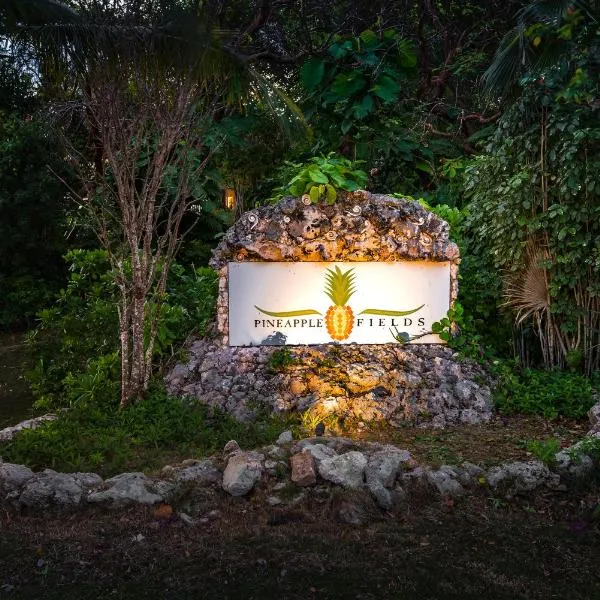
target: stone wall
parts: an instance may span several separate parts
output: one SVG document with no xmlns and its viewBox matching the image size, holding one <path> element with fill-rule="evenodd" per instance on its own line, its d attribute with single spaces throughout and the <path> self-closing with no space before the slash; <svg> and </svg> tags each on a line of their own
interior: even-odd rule
<svg viewBox="0 0 600 600">
<path fill-rule="evenodd" d="M 219 272 L 219 295 L 217 307 L 217 328 L 222 345 L 228 344 L 228 287 L 227 266 L 229 262 L 261 261 L 266 262 L 393 262 L 401 260 L 422 260 L 450 262 L 451 302 L 456 299 L 458 291 L 457 283 L 459 256 L 458 246 L 450 241 L 448 224 L 413 201 L 360 191 L 342 195 L 334 205 L 311 204 L 308 196 L 301 198 L 286 198 L 276 205 L 260 207 L 244 214 L 227 232 L 215 251 L 210 265 Z"/>
<path fill-rule="evenodd" d="M 250 419 L 258 407 L 276 411 L 311 411 L 330 423 L 382 420 L 398 425 L 405 423 L 435 427 L 488 421 L 491 416 L 491 396 L 486 373 L 480 366 L 468 361 L 458 361 L 451 349 L 441 345 L 395 344 L 370 345 L 338 344 L 276 348 L 272 346 L 228 347 L 228 263 L 236 261 L 291 262 L 338 261 L 342 262 L 424 260 L 450 263 L 450 301 L 456 300 L 459 250 L 449 239 L 449 225 L 413 201 L 360 191 L 344 195 L 333 205 L 312 205 L 308 198 L 286 198 L 276 205 L 257 208 L 246 213 L 228 230 L 215 252 L 210 265 L 220 273 L 217 319 L 214 336 L 190 343 L 186 362 L 175 366 L 165 378 L 169 393 L 191 398 L 229 412 L 242 420 Z"/>
<path fill-rule="evenodd" d="M 396 426 L 407 425 L 442 427 L 461 424 L 476 424 L 489 421 L 492 413 L 491 394 L 485 369 L 471 361 L 459 361 L 450 348 L 442 345 L 337 345 L 295 346 L 278 349 L 272 346 L 244 347 L 224 347 L 216 340 L 198 340 L 189 345 L 187 361 L 178 365 L 166 376 L 167 389 L 171 394 L 194 399 L 232 414 L 240 420 L 250 420 L 257 409 L 264 408 L 276 412 L 309 411 L 332 426 L 343 428 L 345 423 L 384 421 Z"/>
</svg>

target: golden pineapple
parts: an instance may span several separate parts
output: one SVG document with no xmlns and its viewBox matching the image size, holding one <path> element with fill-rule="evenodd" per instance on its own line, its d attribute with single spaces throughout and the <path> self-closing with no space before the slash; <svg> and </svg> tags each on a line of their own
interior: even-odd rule
<svg viewBox="0 0 600 600">
<path fill-rule="evenodd" d="M 354 315 L 350 306 L 346 305 L 355 290 L 354 285 L 354 277 L 353 268 L 343 273 L 337 265 L 334 270 L 328 268 L 326 277 L 327 283 L 325 291 L 327 295 L 333 303 L 333 306 L 329 307 L 325 316 L 325 321 L 327 329 L 332 339 L 340 341 L 347 339 L 350 335 L 354 324 Z"/>
</svg>

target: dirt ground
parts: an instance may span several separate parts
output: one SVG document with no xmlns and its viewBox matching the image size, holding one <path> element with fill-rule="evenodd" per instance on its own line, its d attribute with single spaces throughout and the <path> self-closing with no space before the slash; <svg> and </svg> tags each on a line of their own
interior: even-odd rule
<svg viewBox="0 0 600 600">
<path fill-rule="evenodd" d="M 562 447 L 568 447 L 583 438 L 590 427 L 588 420 L 575 420 L 562 417 L 552 420 L 534 415 L 495 415 L 489 423 L 478 425 L 466 425 L 450 427 L 443 429 L 422 429 L 411 427 L 397 428 L 373 425 L 361 433 L 355 433 L 349 437 L 392 444 L 410 451 L 414 458 L 420 463 L 436 467 L 442 464 L 459 464 L 465 461 L 473 462 L 486 466 L 510 460 L 531 460 L 533 455 L 528 449 L 528 443 L 535 440 L 557 439 Z"/>
<path fill-rule="evenodd" d="M 575 493 L 542 493 L 533 498 L 508 501 L 484 493 L 457 501 L 412 499 L 396 514 L 373 513 L 368 523 L 360 527 L 343 524 L 336 518 L 340 505 L 354 500 L 343 495 L 323 500 L 313 494 L 294 506 L 270 508 L 258 492 L 247 499 L 234 499 L 221 492 L 203 497 L 194 524 L 187 524 L 174 514 L 149 508 L 124 511 L 85 510 L 75 514 L 18 515 L 3 510 L 0 517 L 0 599 L 96 599 L 100 598 L 145 599 L 378 599 L 383 598 L 424 600 L 539 599 L 592 600 L 600 597 L 600 486 L 592 483 Z"/>
</svg>

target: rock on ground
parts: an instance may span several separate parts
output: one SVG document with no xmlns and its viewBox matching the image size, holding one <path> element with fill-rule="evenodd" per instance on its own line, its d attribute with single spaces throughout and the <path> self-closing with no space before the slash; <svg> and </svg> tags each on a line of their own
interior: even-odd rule
<svg viewBox="0 0 600 600">
<path fill-rule="evenodd" d="M 459 476 L 457 471 L 451 467 L 443 466 L 436 470 L 428 471 L 426 475 L 427 480 L 437 491 L 442 497 L 457 497 L 462 495 L 466 492 L 458 480 Z"/>
<path fill-rule="evenodd" d="M 81 482 L 71 475 L 50 470 L 47 470 L 42 473 L 27 481 L 24 486 L 19 497 L 18 503 L 23 506 L 30 508 L 37 509 L 45 508 L 52 505 L 62 508 L 69 508 L 74 507 L 80 504 L 82 500 L 84 492 Z"/>
<path fill-rule="evenodd" d="M 291 480 L 298 485 L 303 486 L 310 486 L 316 483 L 315 461 L 311 453 L 307 451 L 303 451 L 292 456 L 290 460 L 292 469 Z"/>
<path fill-rule="evenodd" d="M 10 463 L 0 463 L 0 491 L 4 492 L 5 495 L 16 491 L 29 480 L 35 476 L 34 472 L 30 469 L 24 466 Z"/>
<path fill-rule="evenodd" d="M 356 451 L 350 451 L 344 454 L 323 459 L 318 466 L 318 471 L 322 478 L 343 487 L 356 489 L 362 487 L 364 480 L 364 472 L 367 465 L 367 459 L 363 453 Z"/>
<path fill-rule="evenodd" d="M 181 465 L 172 466 L 170 465 L 165 466 L 162 471 L 162 475 L 179 483 L 187 482 L 191 481 L 200 484 L 221 483 L 221 472 L 215 465 L 212 460 L 208 459 L 203 461 L 195 460 L 184 461 Z"/>
<path fill-rule="evenodd" d="M 54 414 L 47 414 L 35 418 L 26 420 L 21 422 L 16 425 L 0 430 L 0 442 L 5 442 L 10 441 L 19 433 L 25 429 L 35 429 L 44 423 L 56 420 L 57 416 Z"/>
<path fill-rule="evenodd" d="M 225 491 L 234 496 L 241 496 L 245 495 L 251 491 L 255 485 L 261 478 L 264 469 L 263 467 L 264 455 L 256 452 L 238 452 L 230 456 L 224 472 L 222 486 Z"/>
<path fill-rule="evenodd" d="M 523 462 L 518 461 L 510 463 L 506 463 L 492 468 L 488 471 L 487 481 L 491 488 L 502 490 L 509 497 L 520 493 L 532 491 L 543 485 L 548 485 L 552 486 L 558 482 L 559 476 L 551 473 L 547 466 L 540 462 L 536 461 Z"/>
<path fill-rule="evenodd" d="M 113 508 L 119 508 L 133 504 L 153 505 L 165 501 L 173 490 L 173 486 L 163 481 L 153 481 L 141 472 L 121 474 L 105 481 L 106 489 L 95 491 L 88 496 L 88 502 L 106 504 Z"/>
<path fill-rule="evenodd" d="M 313 458 L 318 468 L 323 460 L 337 456 L 336 451 L 329 447 L 325 445 L 320 443 L 314 444 L 307 444 L 301 447 L 303 452 L 308 452 Z"/>
</svg>

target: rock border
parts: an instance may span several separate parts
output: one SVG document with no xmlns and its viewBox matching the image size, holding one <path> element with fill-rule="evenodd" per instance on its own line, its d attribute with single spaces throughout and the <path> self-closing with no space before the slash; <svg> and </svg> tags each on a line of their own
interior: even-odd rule
<svg viewBox="0 0 600 600">
<path fill-rule="evenodd" d="M 586 438 L 573 446 L 556 453 L 556 464 L 551 468 L 539 461 L 513 461 L 486 468 L 467 462 L 458 466 L 444 465 L 436 469 L 419 465 L 407 450 L 374 442 L 358 442 L 349 438 L 329 436 L 292 440 L 290 431 L 282 432 L 276 443 L 256 450 L 242 450 L 235 441 L 228 441 L 221 454 L 201 460 L 192 459 L 164 467 L 159 477 L 151 477 L 139 472 L 120 474 L 105 480 L 95 473 L 59 473 L 50 469 L 37 473 L 22 465 L 0 462 L 0 504 L 33 511 L 45 510 L 52 507 L 66 511 L 89 505 L 118 509 L 134 505 L 156 506 L 174 503 L 189 489 L 210 488 L 223 491 L 234 497 L 245 497 L 258 487 L 267 494 L 266 504 L 274 506 L 298 503 L 312 493 L 334 495 L 336 487 L 352 492 L 367 492 L 381 511 L 401 510 L 405 499 L 414 492 L 429 498 L 455 498 L 484 489 L 507 499 L 531 493 L 541 488 L 559 491 L 592 474 L 598 467 L 598 462 L 585 453 Z M 341 514 L 341 519 L 351 524 L 363 524 L 353 509 Z M 191 519 L 188 514 L 180 513 L 181 520 Z M 596 432 L 592 437 L 600 438 Z"/>
</svg>

